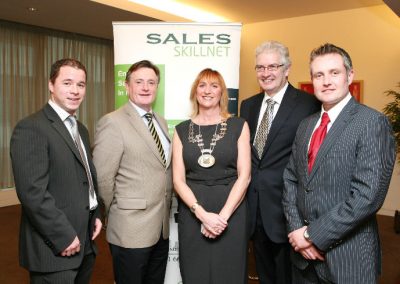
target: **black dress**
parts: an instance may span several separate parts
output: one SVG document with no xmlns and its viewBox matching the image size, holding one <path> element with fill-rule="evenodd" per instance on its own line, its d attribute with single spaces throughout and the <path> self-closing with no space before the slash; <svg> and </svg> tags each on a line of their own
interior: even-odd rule
<svg viewBox="0 0 400 284">
<path fill-rule="evenodd" d="M 178 213 L 178 225 L 180 268 L 183 284 L 242 284 L 247 282 L 247 206 L 244 200 L 228 220 L 228 226 L 222 234 L 215 239 L 210 239 L 203 236 L 201 232 L 201 223 L 184 203 L 179 200 Z M 183 122 L 176 126 L 176 130 L 183 145 L 183 156 L 186 172 L 186 182 L 193 192 L 199 203 L 206 211 L 213 212 L 218 214 L 224 205 L 237 178 L 237 142 L 243 128 L 244 120 L 240 118 L 234 117 L 227 120 L 227 130 L 225 136 L 217 142 L 212 154 L 216 161 L 211 168 L 203 168 L 198 163 L 198 159 L 201 154 L 197 142 L 192 143 L 188 140 L 190 120 Z M 200 126 L 204 142 L 204 148 L 209 148 L 212 136 L 215 132 L 216 125 Z M 193 131 L 196 136 L 199 132 L 199 126 L 194 124 Z M 221 125 L 218 125 L 218 134 Z"/>
</svg>

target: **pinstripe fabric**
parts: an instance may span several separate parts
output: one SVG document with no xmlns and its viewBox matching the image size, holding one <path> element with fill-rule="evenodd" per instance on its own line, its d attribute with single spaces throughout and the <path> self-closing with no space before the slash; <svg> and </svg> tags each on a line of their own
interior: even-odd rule
<svg viewBox="0 0 400 284">
<path fill-rule="evenodd" d="M 351 99 L 332 126 L 318 152 L 312 171 L 308 175 L 307 164 L 307 153 L 308 143 L 319 116 L 316 114 L 304 120 L 299 126 L 289 163 L 284 173 L 284 183 L 283 204 L 289 232 L 308 224 L 308 231 L 313 242 L 318 248 L 326 252 L 325 261 L 312 263 L 320 278 L 325 278 L 335 283 L 376 283 L 380 270 L 380 247 L 375 213 L 382 206 L 388 189 L 395 160 L 395 143 L 390 124 L 385 116 Z M 305 269 L 309 263 L 297 253 L 293 253 L 292 259 L 296 267 Z"/>
<path fill-rule="evenodd" d="M 20 230 L 19 253 L 20 265 L 32 271 L 45 273 L 78 268 L 82 264 L 83 252 L 70 257 L 60 257 L 59 253 L 71 244 L 72 241 L 77 235 L 81 243 L 81 251 L 85 250 L 89 218 L 89 189 L 86 172 L 79 153 L 68 130 L 52 107 L 47 104 L 42 110 L 20 121 L 14 129 L 10 145 L 10 150 L 17 193 L 22 206 Z M 82 141 L 88 155 L 88 161 L 95 189 L 97 190 L 96 171 L 92 162 L 90 152 L 88 130 L 78 121 L 78 126 Z M 89 235 L 93 230 L 94 219 L 100 215 L 98 206 L 92 219 Z M 95 245 L 93 251 L 97 251 Z"/>
</svg>

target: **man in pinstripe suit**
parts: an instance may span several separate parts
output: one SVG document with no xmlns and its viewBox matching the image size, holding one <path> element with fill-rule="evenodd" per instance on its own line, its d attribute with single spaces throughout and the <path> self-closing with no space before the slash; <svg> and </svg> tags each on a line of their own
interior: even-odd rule
<svg viewBox="0 0 400 284">
<path fill-rule="evenodd" d="M 60 59 L 51 66 L 49 85 L 50 99 L 43 109 L 20 121 L 15 128 L 10 142 L 12 164 L 17 194 L 22 206 L 19 245 L 19 264 L 30 271 L 30 283 L 57 283 L 61 284 L 72 283 L 89 284 L 97 250 L 93 241 L 98 235 L 102 226 L 96 192 L 97 186 L 95 169 L 91 159 L 89 136 L 86 127 L 79 122 L 72 127 L 71 121 L 83 100 L 86 92 L 86 68 L 76 59 Z"/>
<path fill-rule="evenodd" d="M 395 143 L 390 124 L 384 115 L 355 101 L 348 90 L 354 75 L 350 57 L 346 51 L 331 44 L 325 44 L 312 51 L 310 58 L 311 76 L 316 97 L 322 102 L 322 111 L 304 120 L 299 126 L 288 165 L 284 173 L 284 188 L 283 205 L 289 233 L 289 241 L 293 248 L 291 258 L 294 265 L 293 283 L 340 283 L 353 284 L 376 283 L 380 272 L 381 258 L 376 213 L 383 203 L 388 189 L 395 160 Z M 324 127 L 326 134 L 316 152 L 314 137 L 319 137 Z M 326 126 L 321 121 L 328 122 Z"/>
</svg>

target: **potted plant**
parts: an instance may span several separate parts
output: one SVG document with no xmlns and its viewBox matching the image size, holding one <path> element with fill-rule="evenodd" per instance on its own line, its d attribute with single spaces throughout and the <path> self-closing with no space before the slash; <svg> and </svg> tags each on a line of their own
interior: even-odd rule
<svg viewBox="0 0 400 284">
<path fill-rule="evenodd" d="M 399 153 L 400 145 L 400 92 L 397 92 L 393 90 L 389 90 L 384 92 L 386 95 L 394 98 L 394 101 L 393 101 L 389 103 L 384 107 L 383 112 L 385 113 L 392 124 L 393 130 L 397 145 L 397 153 Z M 394 230 L 396 233 L 400 233 L 400 211 L 396 210 L 395 212 L 394 221 Z M 398 83 L 397 87 L 400 88 L 400 83 Z M 398 161 L 400 164 L 400 159 Z"/>
<path fill-rule="evenodd" d="M 397 146 L 397 153 L 399 153 L 400 147 L 400 92 L 396 92 L 395 90 L 388 90 L 384 92 L 386 95 L 394 98 L 394 101 L 391 102 L 386 105 L 383 110 L 384 114 L 386 114 L 392 125 L 394 134 L 396 140 Z M 400 88 L 400 83 L 398 83 L 397 87 Z"/>
</svg>

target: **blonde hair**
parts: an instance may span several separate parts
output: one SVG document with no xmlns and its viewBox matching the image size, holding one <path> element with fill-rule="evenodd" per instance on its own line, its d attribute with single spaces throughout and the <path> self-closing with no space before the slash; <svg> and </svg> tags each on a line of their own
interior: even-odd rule
<svg viewBox="0 0 400 284">
<path fill-rule="evenodd" d="M 199 73 L 196 78 L 192 85 L 190 95 L 190 99 L 192 106 L 192 111 L 191 118 L 193 118 L 199 114 L 199 108 L 197 98 L 196 99 L 197 88 L 199 84 L 202 80 L 213 81 L 217 81 L 221 88 L 221 97 L 219 105 L 220 107 L 220 114 L 222 118 L 229 118 L 231 115 L 228 110 L 228 91 L 224 80 L 222 76 L 218 71 L 208 68 L 206 68 Z"/>
</svg>

